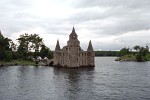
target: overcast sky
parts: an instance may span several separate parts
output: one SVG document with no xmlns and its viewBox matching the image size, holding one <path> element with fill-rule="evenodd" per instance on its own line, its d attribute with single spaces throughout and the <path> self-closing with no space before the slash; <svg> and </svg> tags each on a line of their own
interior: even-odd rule
<svg viewBox="0 0 150 100">
<path fill-rule="evenodd" d="M 68 39 L 68 35 L 71 33 L 73 25 L 74 25 L 80 41 L 81 47 L 86 51 L 89 40 L 92 40 L 93 46 L 95 50 L 119 50 L 124 47 L 132 47 L 136 45 L 144 46 L 150 43 L 150 0 L 0 0 L 0 30 L 4 36 L 10 38 L 14 41 L 18 38 L 20 34 L 28 33 L 32 34 L 36 33 L 37 34 L 44 39 L 44 43 L 52 50 L 54 50 L 56 43 L 57 39 L 59 39 L 61 47 L 65 46 Z"/>
</svg>

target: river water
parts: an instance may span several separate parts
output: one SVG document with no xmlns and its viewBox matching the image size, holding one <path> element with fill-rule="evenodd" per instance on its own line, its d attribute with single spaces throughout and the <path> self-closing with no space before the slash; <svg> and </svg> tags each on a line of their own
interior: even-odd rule
<svg viewBox="0 0 150 100">
<path fill-rule="evenodd" d="M 46 67 L 38 66 L 40 67 L 30 66 L 16 66 L 4 67 L 0 67 L 0 100 L 150 100 L 150 62 L 144 62 L 140 63 L 136 62 L 116 62 L 114 57 L 96 57 L 95 60 L 96 65 L 95 68 L 87 69 L 88 68 L 74 69 L 63 69 L 65 68 L 60 69 L 51 67 Z"/>
</svg>

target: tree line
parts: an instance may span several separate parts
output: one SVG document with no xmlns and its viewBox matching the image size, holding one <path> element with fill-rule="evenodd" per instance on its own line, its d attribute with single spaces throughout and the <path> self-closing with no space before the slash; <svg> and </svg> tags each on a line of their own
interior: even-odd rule
<svg viewBox="0 0 150 100">
<path fill-rule="evenodd" d="M 20 35 L 20 37 L 16 39 L 17 41 L 16 45 L 12 40 L 8 38 L 3 36 L 0 31 L 0 60 L 2 61 L 19 60 L 32 60 L 33 58 L 36 59 L 39 55 L 41 58 L 45 58 L 46 57 L 50 59 L 51 57 L 52 59 L 52 52 L 43 42 L 43 38 L 39 37 L 39 35 L 37 34 L 30 34 L 30 35 L 27 33 Z"/>
<path fill-rule="evenodd" d="M 98 56 L 96 57 L 101 56 L 117 56 L 118 51 L 95 51 L 95 56 Z"/>
</svg>

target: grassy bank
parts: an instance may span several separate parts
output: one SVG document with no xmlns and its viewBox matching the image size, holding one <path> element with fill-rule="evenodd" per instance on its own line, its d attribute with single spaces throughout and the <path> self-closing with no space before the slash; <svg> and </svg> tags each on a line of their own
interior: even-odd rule
<svg viewBox="0 0 150 100">
<path fill-rule="evenodd" d="M 132 54 L 128 54 L 117 58 L 116 61 L 136 61 L 136 56 Z"/>
<path fill-rule="evenodd" d="M 10 61 L 0 61 L 0 65 L 3 66 L 8 66 L 21 65 L 31 65 L 35 66 L 36 65 L 35 62 L 31 61 L 23 60 L 14 60 Z"/>
<path fill-rule="evenodd" d="M 116 61 L 136 61 L 136 55 L 134 54 L 128 54 L 117 58 Z M 148 54 L 144 57 L 146 57 L 147 61 L 150 61 L 150 54 Z"/>
</svg>

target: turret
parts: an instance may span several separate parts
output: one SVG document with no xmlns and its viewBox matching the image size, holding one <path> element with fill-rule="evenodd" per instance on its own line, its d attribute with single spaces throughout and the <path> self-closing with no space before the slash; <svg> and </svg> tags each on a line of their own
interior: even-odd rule
<svg viewBox="0 0 150 100">
<path fill-rule="evenodd" d="M 89 44 L 87 50 L 88 51 L 93 51 L 93 47 L 90 39 Z"/>
<path fill-rule="evenodd" d="M 59 39 L 58 41 L 57 39 L 57 45 L 56 43 L 55 51 L 60 51 Z"/>
<path fill-rule="evenodd" d="M 54 65 L 53 63 L 54 66 L 59 66 L 60 64 L 60 60 L 61 52 L 59 42 L 59 40 L 57 40 L 57 41 L 54 53 L 53 54 Z"/>
<path fill-rule="evenodd" d="M 94 67 L 95 66 L 95 62 L 94 59 L 95 55 L 91 41 L 90 39 L 89 44 L 87 50 L 87 62 L 88 66 Z"/>
</svg>

